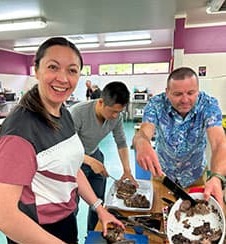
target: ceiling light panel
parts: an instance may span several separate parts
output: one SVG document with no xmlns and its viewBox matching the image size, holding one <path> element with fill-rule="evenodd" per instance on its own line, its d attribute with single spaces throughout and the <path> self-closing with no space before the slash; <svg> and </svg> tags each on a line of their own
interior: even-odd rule
<svg viewBox="0 0 226 244">
<path fill-rule="evenodd" d="M 116 47 L 131 46 L 147 45 L 151 44 L 152 40 L 151 42 L 151 39 L 147 39 L 149 40 L 139 40 L 127 41 L 109 42 L 105 42 L 105 46 L 108 47 Z"/>
<path fill-rule="evenodd" d="M 38 46 L 14 46 L 14 51 L 23 52 L 36 52 L 38 48 Z"/>
<path fill-rule="evenodd" d="M 14 50 L 20 52 L 36 52 L 39 46 L 40 45 L 26 46 L 27 45 L 23 46 L 22 45 L 20 46 L 14 46 Z M 75 42 L 76 47 L 80 49 L 98 48 L 101 45 L 98 43 L 80 43 L 76 44 Z"/>
<path fill-rule="evenodd" d="M 134 31 L 130 32 L 125 32 L 107 33 L 105 35 L 105 40 L 106 42 L 117 41 L 136 40 L 149 39 L 150 39 L 150 31 Z"/>
<path fill-rule="evenodd" d="M 101 45 L 98 43 L 78 43 L 76 44 L 75 42 L 75 44 L 79 49 L 92 48 L 97 48 Z"/>
<path fill-rule="evenodd" d="M 45 19 L 41 18 L 27 18 L 25 19 L 17 19 L 4 21 L 0 21 L 0 31 L 16 31 L 20 30 L 37 29 L 46 27 L 46 23 Z"/>
<path fill-rule="evenodd" d="M 73 36 L 69 35 L 71 36 L 65 36 L 65 37 L 70 39 L 71 40 L 76 43 L 88 43 L 92 42 L 90 43 L 98 42 L 98 38 L 96 34 L 91 34 L 93 35 L 89 34 L 91 35 L 85 35 Z"/>
</svg>

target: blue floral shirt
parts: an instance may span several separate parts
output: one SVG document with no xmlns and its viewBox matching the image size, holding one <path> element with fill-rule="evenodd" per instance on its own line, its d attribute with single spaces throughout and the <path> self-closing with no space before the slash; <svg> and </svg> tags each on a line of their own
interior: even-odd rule
<svg viewBox="0 0 226 244">
<path fill-rule="evenodd" d="M 143 117 L 143 122 L 149 122 L 155 124 L 156 131 L 155 137 L 156 139 L 155 146 L 163 172 L 164 172 L 173 180 L 179 182 L 182 187 L 187 187 L 196 181 L 203 173 L 207 164 L 205 152 L 207 141 L 206 129 L 210 127 L 222 125 L 222 114 L 216 99 L 201 91 L 197 97 L 197 101 L 195 105 L 185 118 L 182 118 L 172 106 L 165 93 L 162 93 L 153 97 L 145 107 Z"/>
</svg>

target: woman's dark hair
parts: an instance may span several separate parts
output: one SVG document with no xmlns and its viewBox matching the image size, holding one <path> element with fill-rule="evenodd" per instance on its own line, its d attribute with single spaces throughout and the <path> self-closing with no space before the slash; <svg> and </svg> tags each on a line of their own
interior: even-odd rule
<svg viewBox="0 0 226 244">
<path fill-rule="evenodd" d="M 102 91 L 101 96 L 101 97 L 103 100 L 105 105 L 109 106 L 113 106 L 115 104 L 120 104 L 123 106 L 124 106 L 129 103 L 130 95 L 130 93 L 127 87 L 123 82 L 118 81 L 114 81 L 107 84 Z"/>
<path fill-rule="evenodd" d="M 35 85 L 32 89 L 27 92 L 22 98 L 19 103 L 19 106 L 21 106 L 31 111 L 39 114 L 41 118 L 45 120 L 48 126 L 54 129 L 59 129 L 59 126 L 56 121 L 48 112 L 42 102 L 39 93 L 38 89 L 38 85 Z M 80 61 L 80 70 L 82 70 L 83 64 L 83 60 L 79 50 L 77 48 L 73 43 L 62 37 L 54 37 L 47 40 L 43 43 L 41 44 L 36 53 L 34 62 L 35 64 L 35 68 L 38 69 L 40 64 L 41 59 L 44 57 L 47 49 L 53 46 L 59 45 L 61 46 L 70 47 L 76 54 L 79 57 Z"/>
<path fill-rule="evenodd" d="M 188 67 L 181 67 L 179 68 L 178 68 L 172 71 L 168 77 L 167 82 L 167 87 L 169 87 L 170 81 L 173 80 L 183 80 L 187 78 L 189 78 L 193 76 L 195 76 L 198 84 L 198 77 L 195 71 L 192 69 Z"/>
<path fill-rule="evenodd" d="M 71 42 L 65 38 L 61 37 L 54 37 L 47 40 L 39 46 L 39 47 L 36 53 L 35 58 L 34 65 L 35 63 L 35 68 L 39 68 L 40 61 L 44 56 L 47 49 L 53 46 L 60 45 L 60 46 L 69 47 L 76 53 L 80 60 L 80 70 L 82 70 L 83 66 L 83 60 L 80 52 L 76 46 Z"/>
</svg>

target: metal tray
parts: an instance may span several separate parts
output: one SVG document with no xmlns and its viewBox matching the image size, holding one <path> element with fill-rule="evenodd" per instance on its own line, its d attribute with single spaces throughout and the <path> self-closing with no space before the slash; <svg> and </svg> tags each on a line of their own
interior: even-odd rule
<svg viewBox="0 0 226 244">
<path fill-rule="evenodd" d="M 116 197 L 116 193 L 117 189 L 115 182 L 112 184 L 105 200 L 105 206 L 108 207 L 123 210 L 127 211 L 144 212 L 148 211 L 152 208 L 153 198 L 153 189 L 152 182 L 149 180 L 136 180 L 139 185 L 139 186 L 136 193 L 137 193 L 147 196 L 145 197 L 149 200 L 150 204 L 149 208 L 134 208 L 125 206 L 124 202 L 123 200 Z"/>
</svg>

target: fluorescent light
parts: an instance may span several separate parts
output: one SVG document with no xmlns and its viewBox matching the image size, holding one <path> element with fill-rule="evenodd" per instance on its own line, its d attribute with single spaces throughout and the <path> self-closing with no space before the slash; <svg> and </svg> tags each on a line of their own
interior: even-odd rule
<svg viewBox="0 0 226 244">
<path fill-rule="evenodd" d="M 4 21 L 0 21 L 0 30 L 1 32 L 8 31 L 13 31 L 31 29 L 36 29 L 43 28 L 47 25 L 45 19 L 39 17 L 37 18 L 31 18 L 19 19 L 15 19 Z"/>
<path fill-rule="evenodd" d="M 80 49 L 91 48 L 97 48 L 101 45 L 98 43 L 78 43 L 76 44 L 75 42 L 76 47 Z"/>
<path fill-rule="evenodd" d="M 148 40 L 131 40 L 125 41 L 105 42 L 105 46 L 108 47 L 112 47 L 127 46 L 133 46 L 144 45 L 148 45 L 152 43 L 151 39 L 146 39 Z"/>
<path fill-rule="evenodd" d="M 150 31 L 126 31 L 128 32 L 124 32 L 106 33 L 105 36 L 105 40 L 106 42 L 119 41 L 139 40 L 150 39 Z"/>
<path fill-rule="evenodd" d="M 37 51 L 38 47 L 39 46 L 14 46 L 14 50 L 20 52 L 33 52 Z"/>
<path fill-rule="evenodd" d="M 64 36 L 70 39 L 71 40 L 76 43 L 76 42 L 81 43 L 93 43 L 98 41 L 97 35 L 93 34 L 88 34 L 84 35 L 76 35 L 78 36 L 72 35 L 70 35 Z"/>
<path fill-rule="evenodd" d="M 18 46 L 14 46 L 14 50 L 20 52 L 36 52 L 39 46 L 37 45 L 31 45 L 29 46 L 25 45 L 22 45 Z M 90 48 L 97 48 L 101 45 L 98 43 L 79 43 L 75 44 L 77 48 L 81 49 Z"/>
</svg>

